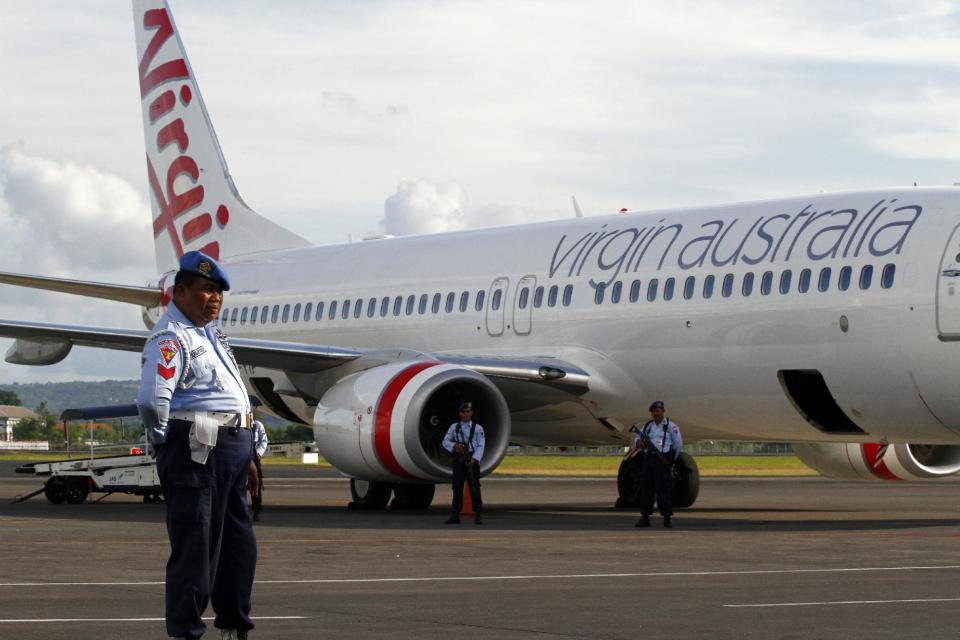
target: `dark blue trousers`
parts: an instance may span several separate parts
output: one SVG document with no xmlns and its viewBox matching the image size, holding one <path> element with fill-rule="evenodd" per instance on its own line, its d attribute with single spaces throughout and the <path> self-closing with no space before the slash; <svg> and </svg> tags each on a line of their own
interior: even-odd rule
<svg viewBox="0 0 960 640">
<path fill-rule="evenodd" d="M 166 501 L 166 519 L 171 551 L 166 568 L 166 628 L 169 636 L 202 636 L 207 628 L 201 616 L 211 601 L 216 615 L 214 624 L 217 628 L 247 630 L 255 627 L 249 616 L 257 553 L 256 543 L 246 501 L 246 487 L 253 450 L 252 430 L 227 427 L 219 428 L 217 446 L 210 452 L 206 465 L 197 464 L 190 459 L 189 436 L 190 421 L 170 420 L 167 441 L 159 450 L 157 459 L 158 473 Z"/>
<path fill-rule="evenodd" d="M 454 461 L 452 469 L 452 488 L 453 494 L 452 513 L 458 517 L 463 507 L 463 499 L 464 483 L 466 482 L 470 491 L 473 509 L 475 513 L 482 513 L 483 509 L 479 477 L 479 465 L 472 465 L 472 469 L 468 469 L 468 463 L 458 458 Z"/>
<path fill-rule="evenodd" d="M 673 481 L 668 467 L 655 454 L 645 454 L 641 475 L 641 488 L 640 507 L 642 516 L 649 517 L 653 511 L 654 495 L 656 497 L 659 513 L 663 516 L 673 516 L 672 503 Z M 669 451 L 666 455 L 669 460 L 674 455 Z"/>
</svg>

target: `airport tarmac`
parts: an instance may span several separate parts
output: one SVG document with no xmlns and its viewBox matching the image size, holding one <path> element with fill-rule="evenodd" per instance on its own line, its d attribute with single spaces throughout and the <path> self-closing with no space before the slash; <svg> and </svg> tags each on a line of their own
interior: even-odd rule
<svg viewBox="0 0 960 640">
<path fill-rule="evenodd" d="M 615 489 L 612 479 L 541 479 L 499 476 L 483 481 L 488 510 L 485 525 L 444 526 L 451 490 L 441 486 L 429 512 L 348 512 L 348 482 L 329 471 L 305 466 L 268 466 L 263 521 L 256 527 L 260 553 L 253 612 L 258 626 L 250 638 L 517 638 L 958 638 L 960 626 L 960 477 L 933 483 L 852 484 L 816 478 L 704 478 L 697 505 L 678 513 L 674 530 L 634 528 L 636 513 L 612 508 Z M 97 504 L 51 505 L 41 496 L 17 505 L 9 500 L 39 486 L 39 478 L 13 474 L 14 463 L 0 462 L 0 535 L 5 553 L 0 568 L 0 638 L 163 638 L 163 568 L 167 553 L 162 505 L 144 505 L 131 496 L 112 496 Z M 211 627 L 206 637 L 219 637 Z"/>
</svg>

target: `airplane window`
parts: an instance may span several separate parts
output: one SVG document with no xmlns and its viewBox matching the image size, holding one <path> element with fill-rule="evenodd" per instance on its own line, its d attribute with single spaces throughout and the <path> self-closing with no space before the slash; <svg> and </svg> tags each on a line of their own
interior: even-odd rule
<svg viewBox="0 0 960 640">
<path fill-rule="evenodd" d="M 346 319 L 350 316 L 351 299 L 345 299 L 341 308 L 341 319 Z"/>
<path fill-rule="evenodd" d="M 415 304 L 415 295 L 410 294 L 407 298 L 405 310 L 405 314 L 409 316 L 409 315 L 413 315 L 414 308 Z"/>
<path fill-rule="evenodd" d="M 829 287 L 830 280 L 831 274 L 831 267 L 826 267 L 821 269 L 818 280 L 818 290 L 822 292 L 827 291 Z"/>
<path fill-rule="evenodd" d="M 800 273 L 798 285 L 798 291 L 801 293 L 806 293 L 809 289 L 811 278 L 811 270 L 805 267 Z"/>
<path fill-rule="evenodd" d="M 791 282 L 792 278 L 792 274 L 791 270 L 786 270 L 781 273 L 779 286 L 779 290 L 781 294 L 788 294 L 790 290 Z"/>
<path fill-rule="evenodd" d="M 872 283 L 873 267 L 872 265 L 865 265 L 862 269 L 860 274 L 859 285 L 861 289 L 869 289 Z"/>
<path fill-rule="evenodd" d="M 563 306 L 568 306 L 572 303 L 573 285 L 568 284 L 564 288 L 563 296 L 562 301 Z"/>
<path fill-rule="evenodd" d="M 315 319 L 318 321 L 322 320 L 323 317 L 324 303 L 323 301 L 318 301 L 316 306 Z"/>
<path fill-rule="evenodd" d="M 535 288 L 534 301 L 534 307 L 539 308 L 543 305 L 544 291 L 544 286 L 539 286 Z"/>
<path fill-rule="evenodd" d="M 232 325 L 236 324 L 237 319 L 239 310 L 238 308 L 233 308 L 231 312 L 230 324 Z"/>
<path fill-rule="evenodd" d="M 469 306 L 469 291 L 463 291 L 460 297 L 459 310 L 461 313 L 466 312 Z"/>
<path fill-rule="evenodd" d="M 229 314 L 229 309 L 225 308 L 224 307 L 220 320 L 220 324 L 226 325 Z"/>
<path fill-rule="evenodd" d="M 727 273 L 724 277 L 722 282 L 721 293 L 723 297 L 730 297 L 732 294 L 734 279 L 735 279 L 733 274 Z"/>
<path fill-rule="evenodd" d="M 390 302 L 391 302 L 390 298 L 385 296 L 382 299 L 380 307 L 380 316 L 384 317 L 388 315 L 390 307 Z"/>
<path fill-rule="evenodd" d="M 603 303 L 605 292 L 606 283 L 598 283 L 595 292 L 595 304 L 599 305 Z"/>
<path fill-rule="evenodd" d="M 300 317 L 301 305 L 302 304 L 298 303 L 294 305 L 292 321 L 294 322 L 298 322 Z"/>
<path fill-rule="evenodd" d="M 355 300 L 354 307 L 354 312 L 353 316 L 355 319 L 360 317 L 363 311 L 363 299 L 359 298 Z"/>
<path fill-rule="evenodd" d="M 884 266 L 881 277 L 881 284 L 882 288 L 887 289 L 891 288 L 893 284 L 896 268 L 895 264 L 890 263 Z"/>
<path fill-rule="evenodd" d="M 307 302 L 304 308 L 303 315 L 303 321 L 306 322 L 311 319 L 312 312 L 312 308 L 313 302 Z"/>
<path fill-rule="evenodd" d="M 773 275 L 771 271 L 765 271 L 761 279 L 760 291 L 762 295 L 768 295 L 771 291 L 772 285 Z"/>
<path fill-rule="evenodd" d="M 496 311 L 500 308 L 500 300 L 503 296 L 503 290 L 498 289 L 493 292 L 493 300 L 490 304 L 490 308 Z"/>
<path fill-rule="evenodd" d="M 428 294 L 421 294 L 418 305 L 418 313 L 421 315 L 425 314 L 427 308 L 428 298 Z"/>
<path fill-rule="evenodd" d="M 279 316 L 279 312 L 280 308 L 279 305 L 274 305 L 272 310 L 271 317 L 271 323 L 277 323 Z"/>
<path fill-rule="evenodd" d="M 742 285 L 742 295 L 746 297 L 750 296 L 752 293 L 754 282 L 754 274 L 751 272 L 744 274 Z"/>
<path fill-rule="evenodd" d="M 449 292 L 446 298 L 445 309 L 446 313 L 451 313 L 454 308 L 455 300 L 456 296 L 454 292 Z"/>
<path fill-rule="evenodd" d="M 691 299 L 693 295 L 695 287 L 695 276 L 688 276 L 685 281 L 683 291 L 683 295 L 684 299 Z"/>
<path fill-rule="evenodd" d="M 641 280 L 634 280 L 631 285 L 629 296 L 630 303 L 635 303 L 639 300 L 641 288 Z"/>
<path fill-rule="evenodd" d="M 248 313 L 248 309 L 247 307 L 243 307 L 240 317 L 240 324 L 242 325 L 246 324 Z"/>
<path fill-rule="evenodd" d="M 332 320 L 336 318 L 337 312 L 338 301 L 334 300 L 330 302 L 328 314 L 328 319 Z"/>
<path fill-rule="evenodd" d="M 282 316 L 282 322 L 284 323 L 288 322 L 288 321 L 290 314 L 290 305 L 286 303 L 283 307 Z"/>
<path fill-rule="evenodd" d="M 548 307 L 555 307 L 557 302 L 558 294 L 559 289 L 557 285 L 553 285 L 550 289 L 548 295 Z"/>
<path fill-rule="evenodd" d="M 376 298 L 371 297 L 368 301 L 367 308 L 367 314 L 366 314 L 368 318 L 372 318 L 376 313 L 377 302 Z"/>
<path fill-rule="evenodd" d="M 672 299 L 674 294 L 675 284 L 675 278 L 671 277 L 665 280 L 664 285 L 663 295 L 663 299 L 668 301 Z"/>
<path fill-rule="evenodd" d="M 529 300 L 529 287 L 525 287 L 521 290 L 518 302 L 518 307 L 521 309 L 525 309 Z"/>
<path fill-rule="evenodd" d="M 433 297 L 431 308 L 432 313 L 435 314 L 439 312 L 441 300 L 441 293 L 435 293 Z"/>
<path fill-rule="evenodd" d="M 403 304 L 403 297 L 399 295 L 395 297 L 393 307 L 393 316 L 400 316 Z"/>
<path fill-rule="evenodd" d="M 475 305 L 476 311 L 482 311 L 484 306 L 485 298 L 485 290 L 480 290 L 477 294 Z"/>
<path fill-rule="evenodd" d="M 250 323 L 252 324 L 256 324 L 259 308 L 255 306 L 251 308 Z"/>
<path fill-rule="evenodd" d="M 654 278 L 648 282 L 647 296 L 647 300 L 651 302 L 655 300 L 657 296 L 658 283 L 658 279 Z"/>
<path fill-rule="evenodd" d="M 622 282 L 617 281 L 613 285 L 611 291 L 611 302 L 617 305 L 620 301 L 622 292 Z"/>
<path fill-rule="evenodd" d="M 845 291 L 849 288 L 851 279 L 852 271 L 852 267 L 846 266 L 841 268 L 838 279 L 838 287 L 841 291 Z"/>
<path fill-rule="evenodd" d="M 267 323 L 268 313 L 268 307 L 269 306 L 265 305 L 261 307 L 260 317 L 260 321 L 263 325 Z"/>
<path fill-rule="evenodd" d="M 713 294 L 715 281 L 715 276 L 711 275 L 707 275 L 704 280 L 703 291 L 703 297 L 707 299 L 711 298 Z"/>
</svg>

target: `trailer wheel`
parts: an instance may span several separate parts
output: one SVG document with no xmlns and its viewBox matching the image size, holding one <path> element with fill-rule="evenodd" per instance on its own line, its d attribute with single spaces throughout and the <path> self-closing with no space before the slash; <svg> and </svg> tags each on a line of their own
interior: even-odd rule
<svg viewBox="0 0 960 640">
<path fill-rule="evenodd" d="M 55 504 L 61 504 L 65 502 L 66 498 L 63 478 L 57 477 L 51 477 L 44 483 L 44 493 L 50 503 Z"/>
<path fill-rule="evenodd" d="M 82 504 L 90 493 L 89 483 L 88 479 L 84 477 L 73 477 L 66 480 L 64 493 L 66 502 L 70 504 Z"/>
</svg>

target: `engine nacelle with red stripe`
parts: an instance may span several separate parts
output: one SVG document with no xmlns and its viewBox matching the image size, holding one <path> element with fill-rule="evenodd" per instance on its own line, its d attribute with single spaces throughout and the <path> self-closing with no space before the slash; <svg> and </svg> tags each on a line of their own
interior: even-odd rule
<svg viewBox="0 0 960 640">
<path fill-rule="evenodd" d="M 433 361 L 406 361 L 381 365 L 347 376 L 324 393 L 314 415 L 314 431 L 318 448 L 323 457 L 346 475 L 366 480 L 393 482 L 445 482 L 451 477 L 450 455 L 441 444 L 448 427 L 458 419 L 458 405 L 465 400 L 473 401 L 476 420 L 485 430 L 485 451 L 480 467 L 482 475 L 491 472 L 502 461 L 510 436 L 511 422 L 507 404 L 499 390 L 483 375 L 459 366 Z"/>
<path fill-rule="evenodd" d="M 848 443 L 804 443 L 793 445 L 797 456 L 807 465 L 827 477 L 848 480 L 921 480 L 939 478 L 960 472 L 960 446 L 946 445 L 929 445 L 895 444 L 888 445 Z"/>
</svg>

